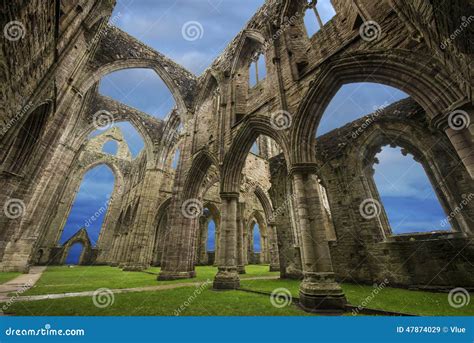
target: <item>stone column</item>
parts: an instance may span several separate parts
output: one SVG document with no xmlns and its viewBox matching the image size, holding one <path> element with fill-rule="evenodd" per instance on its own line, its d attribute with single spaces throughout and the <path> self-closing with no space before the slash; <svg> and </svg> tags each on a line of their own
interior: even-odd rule
<svg viewBox="0 0 474 343">
<path fill-rule="evenodd" d="M 245 207 L 245 203 L 240 203 L 239 201 L 238 205 L 237 218 L 237 269 L 239 274 L 244 274 L 246 273 L 245 269 L 244 252 L 245 243 L 244 245 L 244 238 L 245 220 L 244 215 Z"/>
<path fill-rule="evenodd" d="M 244 265 L 248 265 L 249 264 L 248 249 L 248 237 L 247 233 L 246 222 L 243 222 L 243 248 L 242 246 L 243 252 L 243 263 Z"/>
<path fill-rule="evenodd" d="M 235 289 L 239 287 L 240 283 L 237 268 L 237 233 L 238 227 L 237 222 L 239 193 L 222 193 L 221 196 L 222 210 L 221 229 L 219 239 L 219 252 L 217 258 L 218 268 L 218 272 L 215 277 L 213 285 L 214 289 Z"/>
<path fill-rule="evenodd" d="M 448 119 L 448 125 L 444 128 L 445 132 L 466 168 L 472 179 L 474 179 L 474 109 L 469 110 L 459 110 L 452 113 Z"/>
<path fill-rule="evenodd" d="M 201 265 L 207 265 L 208 263 L 207 245 L 208 231 L 208 226 L 210 219 L 203 216 L 199 220 L 199 230 L 197 234 L 197 245 L 196 264 Z"/>
<path fill-rule="evenodd" d="M 335 280 L 329 248 L 324 227 L 321 200 L 315 166 L 292 167 L 292 178 L 296 211 L 296 216 L 299 223 L 299 227 L 301 239 L 301 247 L 303 276 L 303 280 L 300 285 L 300 304 L 303 309 L 310 312 L 331 311 L 343 311 L 346 303 L 344 294 L 340 286 Z"/>
<path fill-rule="evenodd" d="M 270 271 L 280 271 L 279 256 L 277 241 L 276 227 L 274 223 L 269 223 L 268 225 L 269 243 L 270 265 Z"/>
<path fill-rule="evenodd" d="M 172 280 L 188 278 L 192 278 L 196 275 L 194 267 L 194 246 L 195 230 L 197 230 L 199 225 L 198 218 L 202 211 L 200 199 L 196 198 L 198 194 L 186 194 L 184 189 L 187 175 L 186 173 L 190 168 L 192 161 L 193 135 L 185 135 L 173 186 L 173 198 L 169 210 L 170 228 L 165 240 L 161 264 L 161 270 L 157 280 Z M 193 114 L 189 112 L 184 123 L 185 127 L 184 132 L 191 132 L 193 125 Z"/>
</svg>

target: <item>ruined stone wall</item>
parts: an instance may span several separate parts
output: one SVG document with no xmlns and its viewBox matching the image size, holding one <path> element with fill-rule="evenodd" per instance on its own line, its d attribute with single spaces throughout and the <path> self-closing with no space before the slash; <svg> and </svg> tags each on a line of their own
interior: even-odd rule
<svg viewBox="0 0 474 343">
<path fill-rule="evenodd" d="M 342 282 L 375 283 L 387 279 L 394 286 L 433 288 L 453 287 L 457 284 L 473 285 L 472 268 L 469 262 L 474 254 L 470 237 L 473 226 L 474 192 L 472 181 L 465 168 L 454 155 L 445 152 L 450 149 L 447 137 L 427 134 L 426 125 L 418 105 L 411 100 L 407 99 L 369 116 L 365 117 L 318 138 L 317 155 L 320 165 L 319 174 L 326 188 L 337 240 L 330 242 L 333 263 L 338 279 Z M 369 184 L 373 183 L 371 172 L 367 173 L 373 166 L 361 167 L 366 158 L 364 151 L 375 148 L 374 152 L 386 144 L 400 146 L 422 163 L 445 210 L 446 219 L 451 218 L 445 232 L 435 232 L 394 235 L 388 223 L 380 196 Z M 273 184 L 281 189 L 287 178 L 280 167 L 282 155 L 272 160 Z M 366 219 L 361 205 L 367 198 L 377 205 L 377 214 Z M 273 201 L 279 201 L 285 193 L 276 189 L 271 193 Z M 280 233 L 284 218 L 280 218 L 277 225 L 280 237 L 290 230 Z M 420 149 L 425 156 L 419 156 L 415 149 Z M 386 135 L 392 138 L 383 139 Z"/>
<path fill-rule="evenodd" d="M 316 142 L 315 133 L 321 116 L 338 89 L 346 83 L 370 81 L 386 84 L 407 92 L 423 109 L 406 118 L 396 118 L 380 126 L 381 133 L 400 129 L 400 122 L 414 124 L 420 152 L 436 137 L 439 143 L 437 153 L 425 162 L 435 162 L 430 178 L 438 182 L 445 210 L 452 210 L 471 192 L 474 161 L 471 154 L 473 125 L 467 133 L 454 134 L 446 128 L 450 112 L 461 108 L 472 114 L 472 80 L 460 80 L 458 73 L 471 75 L 471 59 L 463 43 L 457 42 L 450 47 L 461 53 L 452 58 L 434 53 L 436 43 L 458 25 L 459 6 L 446 6 L 446 13 L 435 12 L 428 1 L 333 1 L 337 14 L 312 37 L 307 34 L 303 19 L 307 1 L 302 0 L 268 1 L 254 16 L 210 67 L 198 78 L 170 59 L 107 23 L 115 1 L 76 1 L 54 8 L 53 3 L 25 2 L 3 5 L 2 21 L 20 18 L 25 23 L 38 25 L 35 34 L 17 42 L 1 46 L 6 68 L 2 104 L 6 109 L 2 123 L 20 110 L 21 124 L 26 122 L 37 107 L 45 102 L 49 105 L 45 120 L 31 126 L 38 129 L 38 141 L 22 155 L 27 161 L 19 173 L 13 173 L 10 165 L 21 144 L 20 125 L 13 125 L 0 140 L 2 204 L 13 198 L 23 202 L 24 215 L 14 220 L 0 215 L 0 270 L 26 270 L 32 262 L 39 242 L 55 243 L 50 230 L 66 188 L 74 189 L 67 177 L 75 167 L 100 115 L 105 113 L 109 121 L 129 121 L 145 139 L 145 150 L 131 164 L 117 208 L 108 213 L 96 262 L 117 265 L 130 270 L 139 270 L 162 261 L 163 278 L 180 278 L 194 275 L 199 219 L 182 217 L 182 206 L 188 200 L 214 203 L 227 219 L 220 264 L 224 266 L 248 262 L 250 240 L 244 238 L 244 229 L 255 215 L 265 222 L 269 242 L 278 241 L 282 277 L 301 277 L 314 263 L 303 260 L 302 248 L 308 249 L 308 256 L 321 256 L 325 264 L 323 272 L 331 273 L 331 256 L 324 254 L 323 232 L 327 227 L 320 202 L 316 183 L 320 181 L 327 191 L 337 238 L 331 245 L 333 260 L 340 280 L 350 275 L 363 283 L 377 280 L 390 270 L 393 283 L 404 285 L 429 282 L 430 269 L 440 263 L 442 254 L 452 256 L 448 243 L 459 247 L 472 233 L 472 205 L 455 217 L 455 233 L 429 239 L 417 237 L 412 240 L 387 239 L 390 229 L 359 218 L 358 209 L 362 194 L 377 195 L 355 149 L 363 147 L 339 140 L 343 135 L 339 130 Z M 153 68 L 168 86 L 176 101 L 176 107 L 164 122 L 98 94 L 98 81 L 107 74 L 121 68 Z M 249 65 L 257 52 L 265 56 L 267 76 L 254 87 L 249 87 Z M 437 247 L 432 264 L 423 273 L 399 264 L 411 249 L 419 249 L 412 262 L 420 263 Z M 449 278 L 471 282 L 462 270 L 467 268 L 459 257 L 454 260 L 452 269 L 432 283 L 443 286 Z M 179 146 L 181 154 L 177 171 L 168 168 L 174 152 Z M 248 153 L 256 140 L 262 149 L 260 158 Z M 310 236 L 319 240 L 317 250 L 307 242 Z M 312 222 L 308 226 L 302 214 L 309 210 Z M 449 159 L 433 159 L 449 151 Z M 262 144 L 262 136 L 271 139 L 271 144 Z M 374 26 L 369 30 L 361 30 L 361 24 Z M 36 10 L 36 20 L 29 19 Z"/>
</svg>

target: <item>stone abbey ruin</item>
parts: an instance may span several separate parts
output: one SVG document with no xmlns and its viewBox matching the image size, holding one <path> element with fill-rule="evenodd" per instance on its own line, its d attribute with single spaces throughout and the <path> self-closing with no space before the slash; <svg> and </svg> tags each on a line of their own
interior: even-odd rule
<svg viewBox="0 0 474 343">
<path fill-rule="evenodd" d="M 391 286 L 425 289 L 474 288 L 474 4 L 468 0 L 332 0 L 336 15 L 311 37 L 307 34 L 303 17 L 307 10 L 318 11 L 317 0 L 268 0 L 200 77 L 110 24 L 115 0 L 4 0 L 0 6 L 2 30 L 1 68 L 0 205 L 0 271 L 27 271 L 31 266 L 63 264 L 71 245 L 82 242 L 81 264 L 117 266 L 133 272 L 160 265 L 160 281 L 194 277 L 196 265 L 214 264 L 219 268 L 212 285 L 216 289 L 239 288 L 239 277 L 248 263 L 266 263 L 284 278 L 300 279 L 300 306 L 310 311 L 343 309 L 346 302 L 340 281 L 371 284 L 387 280 Z M 393 233 L 372 175 L 377 152 L 385 145 L 401 147 L 403 152 L 413 155 L 423 167 L 446 214 L 446 231 L 397 235 Z M 130 68 L 148 68 L 156 72 L 171 92 L 177 105 L 163 121 L 98 93 L 99 81 L 109 73 Z M 314 133 L 329 102 L 344 84 L 371 81 L 404 90 L 410 97 L 317 138 Z M 109 166 L 116 181 L 97 243 L 93 244 L 84 228 L 63 244 L 58 242 L 85 172 L 99 165 Z M 142 136 L 146 147 L 134 159 L 119 129 L 109 123 L 129 122 Z M 249 66 L 261 55 L 268 74 L 254 86 L 249 86 Z M 216 251 L 206 251 L 207 223 L 212 219 L 216 224 Z M 253 252 L 250 229 L 257 222 L 261 232 L 261 253 Z M 104 153 L 101 147 L 109 141 L 119 143 L 116 155 Z M 176 170 L 170 165 L 177 148 L 181 153 Z M 99 127 L 104 131 L 96 137 L 88 136 Z M 256 141 L 260 153 L 249 153 Z"/>
</svg>

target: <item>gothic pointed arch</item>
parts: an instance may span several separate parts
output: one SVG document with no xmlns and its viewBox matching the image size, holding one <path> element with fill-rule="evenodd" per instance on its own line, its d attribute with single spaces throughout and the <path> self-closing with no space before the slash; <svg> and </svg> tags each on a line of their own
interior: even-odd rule
<svg viewBox="0 0 474 343">
<path fill-rule="evenodd" d="M 74 86 L 84 95 L 90 87 L 104 76 L 112 72 L 124 69 L 135 68 L 144 68 L 153 69 L 164 82 L 170 90 L 174 97 L 180 113 L 184 114 L 188 108 L 191 108 L 196 79 L 194 75 L 181 66 L 171 60 L 160 53 L 155 51 L 126 33 L 115 27 L 111 27 L 100 41 L 94 55 L 87 63 L 86 70 L 81 78 Z"/>
<path fill-rule="evenodd" d="M 259 135 L 264 135 L 273 139 L 281 148 L 285 157 L 286 161 L 289 161 L 288 146 L 286 136 L 280 131 L 275 130 L 268 117 L 260 115 L 257 115 L 245 118 L 238 131 L 235 135 L 232 143 L 224 158 L 224 162 L 222 167 L 221 180 L 221 191 L 225 193 L 238 193 L 239 191 L 242 178 L 242 171 L 248 154 L 251 149 L 253 144 Z"/>
<path fill-rule="evenodd" d="M 384 51 L 354 52 L 335 57 L 329 60 L 316 75 L 313 82 L 313 86 L 309 89 L 293 118 L 293 125 L 291 129 L 292 163 L 307 163 L 315 160 L 313 147 L 316 141 L 315 136 L 316 129 L 326 107 L 342 85 L 349 83 L 369 81 L 385 84 L 399 89 L 411 95 L 424 109 L 431 120 L 439 116 L 446 115 L 455 103 L 459 105 L 467 101 L 465 97 L 441 66 L 432 57 L 402 50 L 394 50 L 388 54 Z"/>
<path fill-rule="evenodd" d="M 185 181 L 185 194 L 184 198 L 189 199 L 197 197 L 198 195 L 203 196 L 202 191 L 203 182 L 210 168 L 213 166 L 215 171 L 218 171 L 218 163 L 215 157 L 206 149 L 202 149 L 194 155 L 192 163 Z"/>
</svg>

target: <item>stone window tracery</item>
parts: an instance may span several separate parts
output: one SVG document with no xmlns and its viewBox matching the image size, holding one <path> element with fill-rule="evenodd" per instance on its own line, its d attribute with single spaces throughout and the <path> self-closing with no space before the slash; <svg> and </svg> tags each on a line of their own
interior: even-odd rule
<svg viewBox="0 0 474 343">
<path fill-rule="evenodd" d="M 332 5 L 330 0 L 310 0 L 306 7 L 305 16 L 304 20 L 307 31 L 309 37 L 311 37 L 319 31 L 336 13 Z"/>
<path fill-rule="evenodd" d="M 255 55 L 252 59 L 250 64 L 249 71 L 249 84 L 250 88 L 252 88 L 259 84 L 259 82 L 260 82 L 266 78 L 266 71 L 265 56 L 260 52 L 259 52 L 255 54 Z"/>
</svg>

